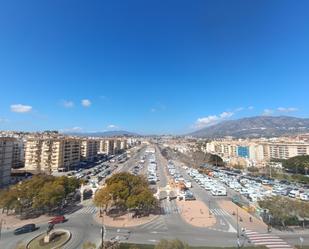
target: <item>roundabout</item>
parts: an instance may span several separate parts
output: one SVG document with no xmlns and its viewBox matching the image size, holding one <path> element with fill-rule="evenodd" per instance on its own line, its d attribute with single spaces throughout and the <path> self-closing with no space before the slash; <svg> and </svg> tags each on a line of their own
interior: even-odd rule
<svg viewBox="0 0 309 249">
<path fill-rule="evenodd" d="M 54 230 L 48 234 L 44 233 L 42 233 L 35 237 L 27 244 L 26 248 L 29 249 L 55 249 L 60 248 L 68 242 L 71 238 L 71 234 L 72 233 L 67 230 L 61 229 L 56 229 Z"/>
</svg>

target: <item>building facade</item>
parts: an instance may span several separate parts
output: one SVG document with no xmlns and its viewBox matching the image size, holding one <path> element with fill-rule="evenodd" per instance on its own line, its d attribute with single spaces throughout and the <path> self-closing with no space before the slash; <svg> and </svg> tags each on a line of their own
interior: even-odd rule
<svg viewBox="0 0 309 249">
<path fill-rule="evenodd" d="M 9 185 L 10 184 L 11 174 L 11 170 L 13 159 L 13 149 L 15 140 L 14 138 L 0 137 L 0 188 L 2 188 Z"/>
<path fill-rule="evenodd" d="M 52 171 L 65 170 L 70 170 L 70 167 L 77 165 L 81 159 L 81 143 L 80 139 L 70 138 L 34 138 L 27 140 L 26 144 L 25 153 L 25 168 L 30 171 L 51 173 Z"/>
<path fill-rule="evenodd" d="M 94 139 L 85 139 L 81 141 L 81 160 L 92 160 L 97 156 L 99 149 L 99 141 Z"/>
</svg>

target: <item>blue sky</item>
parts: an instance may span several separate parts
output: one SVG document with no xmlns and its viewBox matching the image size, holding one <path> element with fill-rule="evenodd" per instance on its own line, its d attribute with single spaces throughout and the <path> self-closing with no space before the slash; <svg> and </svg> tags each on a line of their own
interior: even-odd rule
<svg viewBox="0 0 309 249">
<path fill-rule="evenodd" d="M 12 0 L 0 2 L 0 129 L 31 130 L 55 129 L 64 130 L 97 131 L 122 129 L 144 133 L 167 133 L 180 134 L 224 120 L 257 115 L 288 115 L 308 117 L 309 109 L 309 1 L 254 1 L 221 1 L 197 1 L 162 1 L 98 1 L 58 0 L 16 1 Z"/>
</svg>

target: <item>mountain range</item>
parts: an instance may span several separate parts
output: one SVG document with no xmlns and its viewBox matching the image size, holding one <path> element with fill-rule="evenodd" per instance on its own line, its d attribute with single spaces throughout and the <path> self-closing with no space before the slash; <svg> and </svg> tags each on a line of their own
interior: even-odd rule
<svg viewBox="0 0 309 249">
<path fill-rule="evenodd" d="M 80 132 L 66 133 L 66 134 L 75 136 L 88 137 L 110 137 L 127 136 L 131 136 L 129 137 L 136 136 L 140 136 L 139 134 L 132 132 L 121 130 L 116 130 L 118 131 L 114 131 L 96 132 Z"/>
<path fill-rule="evenodd" d="M 254 117 L 250 117 L 233 120 L 224 121 L 215 125 L 209 126 L 188 134 L 190 136 L 205 138 L 219 138 L 227 136 L 230 136 L 238 138 L 243 138 L 250 137 L 248 138 L 261 137 L 274 137 L 286 135 L 290 135 L 309 132 L 309 118 L 301 118 L 285 116 L 258 116 Z"/>
</svg>

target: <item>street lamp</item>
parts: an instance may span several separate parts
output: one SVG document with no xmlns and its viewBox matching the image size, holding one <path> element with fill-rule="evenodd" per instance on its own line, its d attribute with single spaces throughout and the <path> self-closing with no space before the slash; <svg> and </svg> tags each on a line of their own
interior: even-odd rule
<svg viewBox="0 0 309 249">
<path fill-rule="evenodd" d="M 0 238 L 1 240 L 1 236 L 2 228 L 3 224 L 7 224 L 6 223 L 4 219 L 1 219 L 0 222 Z"/>
<path fill-rule="evenodd" d="M 105 234 L 104 219 L 104 210 L 105 212 L 104 208 L 103 211 L 101 207 L 100 209 L 100 216 L 102 219 L 101 234 L 101 248 L 104 249 L 104 238 Z"/>
<path fill-rule="evenodd" d="M 241 234 L 240 235 L 239 228 L 239 222 L 238 207 L 236 211 L 237 225 L 237 247 L 238 249 L 243 248 L 245 244 L 246 238 L 245 234 L 243 233 L 244 231 L 243 229 Z M 241 241 L 241 238 L 243 238 L 243 241 Z"/>
<path fill-rule="evenodd" d="M 209 211 L 209 218 L 211 218 L 211 213 L 212 215 L 210 207 L 211 202 L 210 204 L 210 200 L 209 198 L 209 203 L 208 207 Z"/>
</svg>

